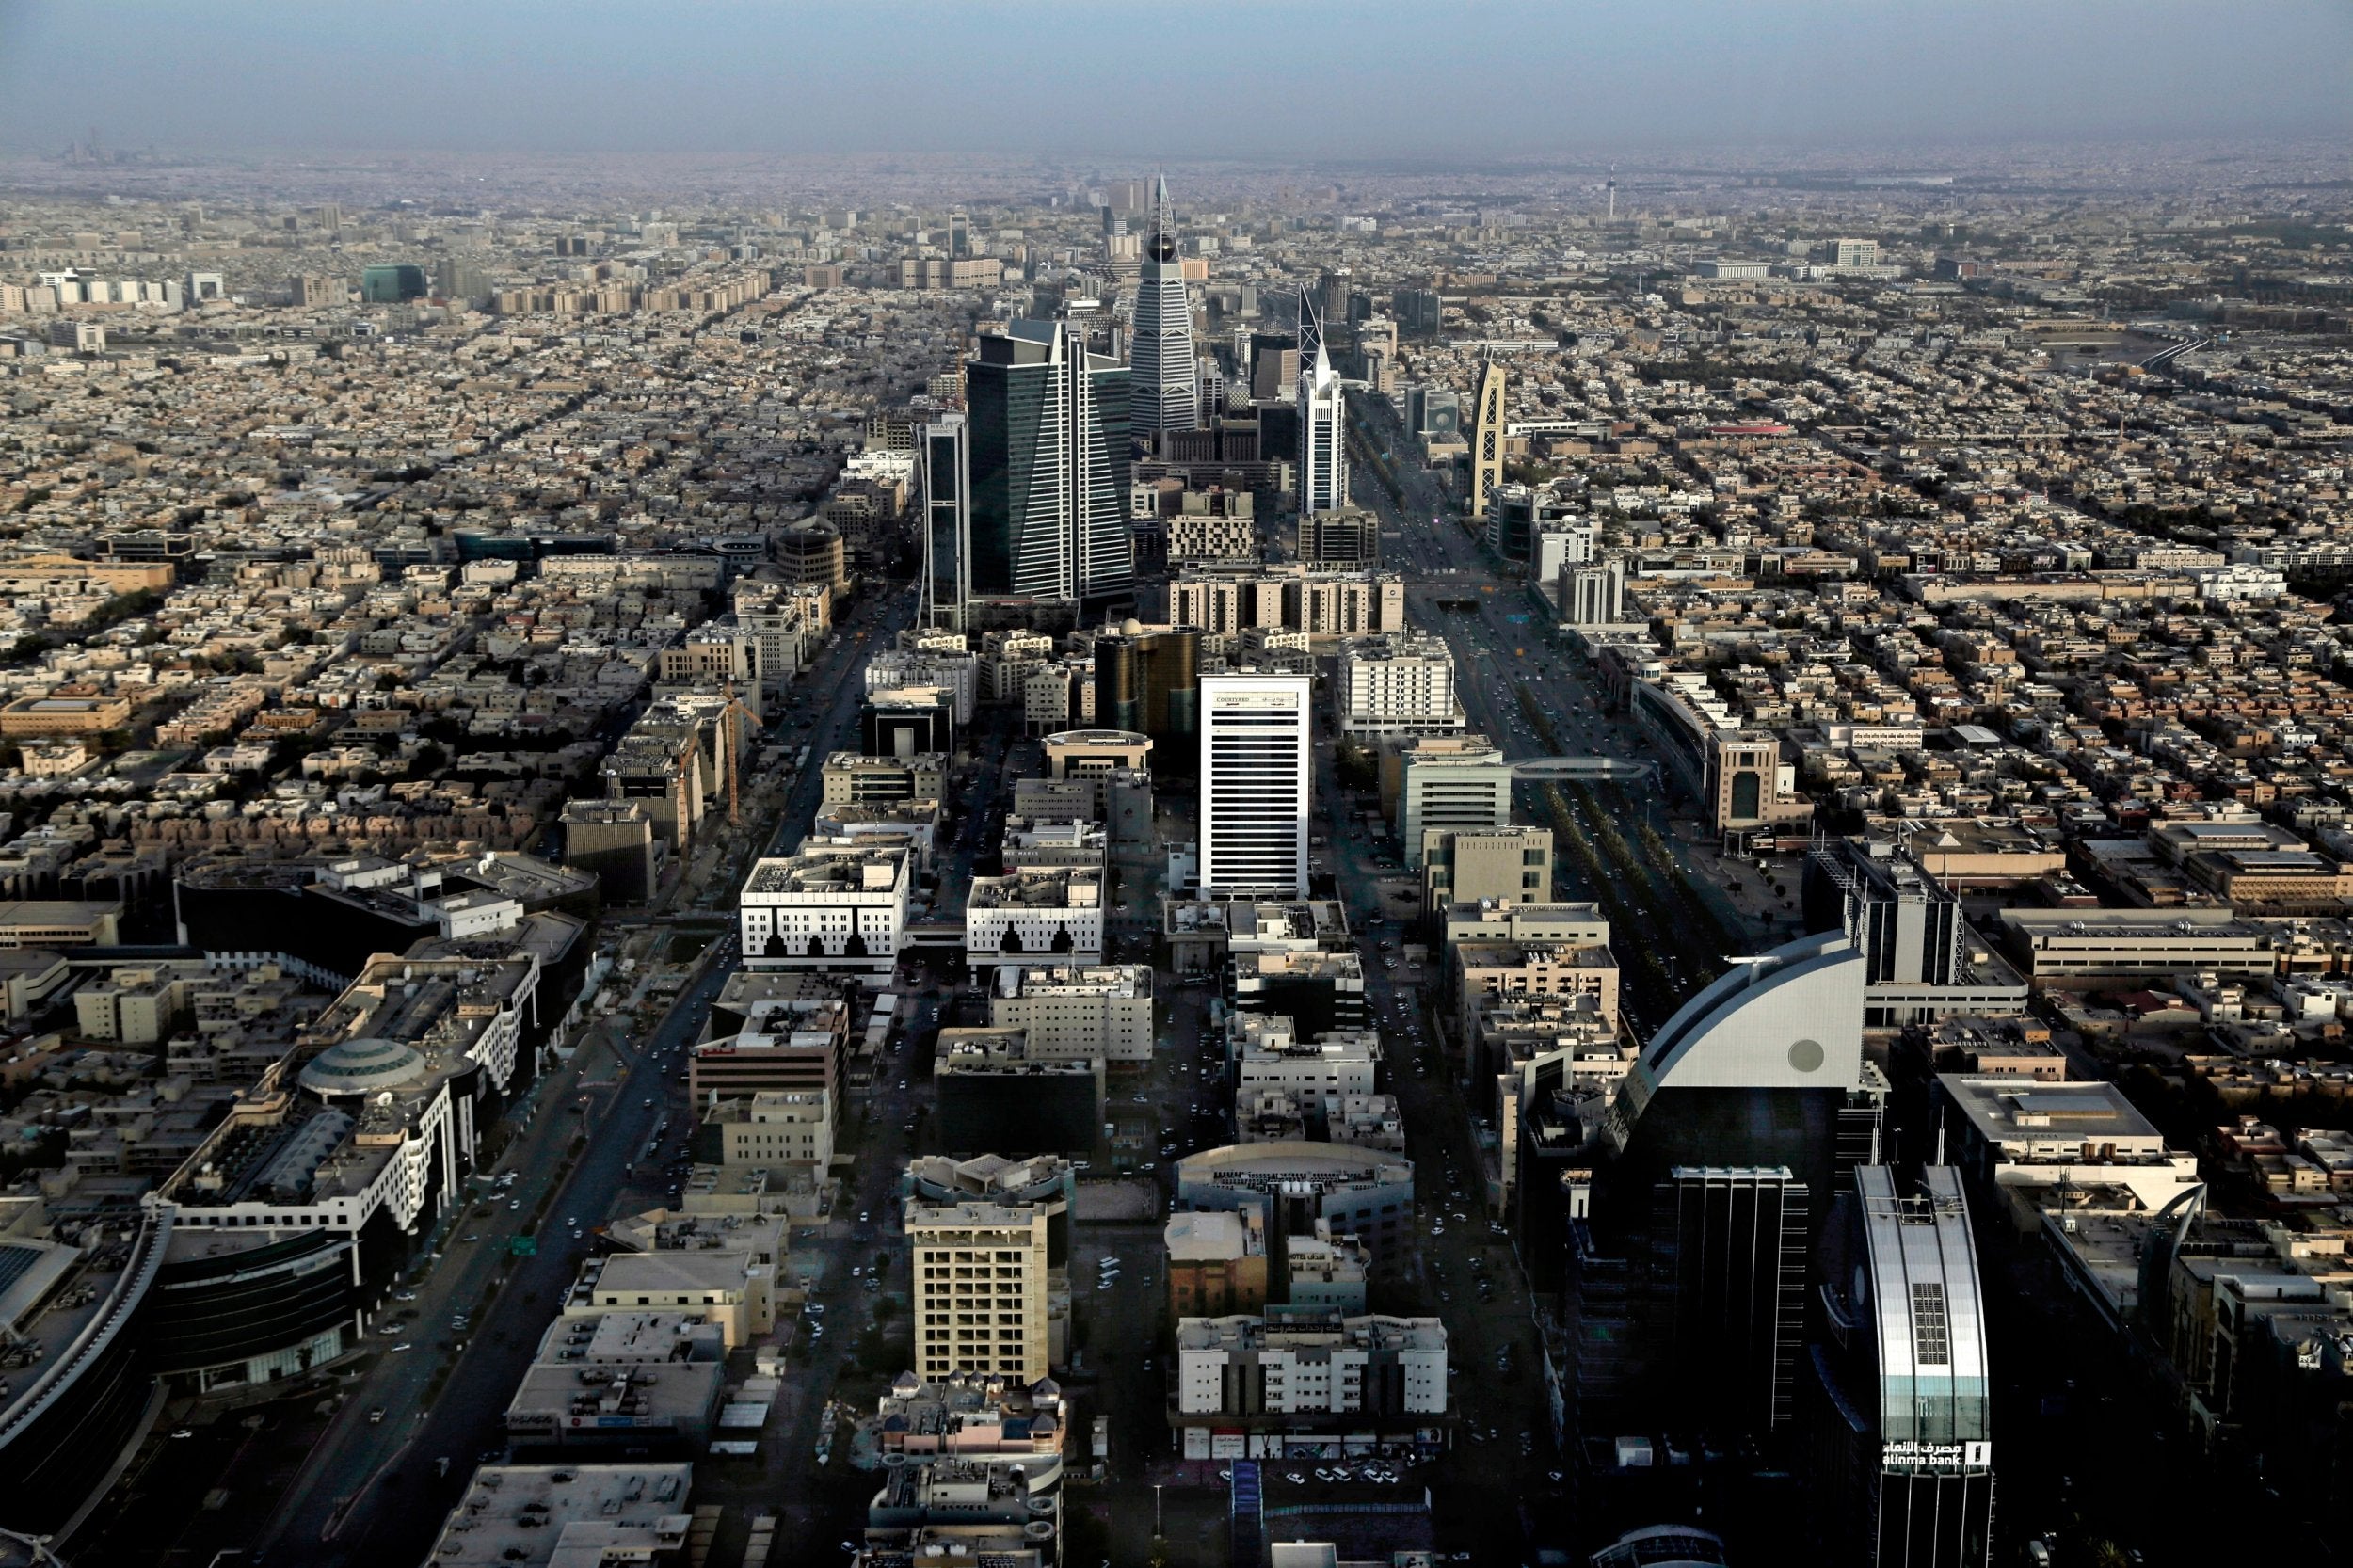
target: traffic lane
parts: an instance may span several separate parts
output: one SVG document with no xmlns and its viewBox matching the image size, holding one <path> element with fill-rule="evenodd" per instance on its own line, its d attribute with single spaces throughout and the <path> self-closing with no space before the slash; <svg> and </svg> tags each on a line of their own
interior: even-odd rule
<svg viewBox="0 0 2353 1568">
<path fill-rule="evenodd" d="M 380 1481 L 360 1494 L 339 1522 L 329 1563 L 372 1561 L 382 1541 L 408 1542 L 396 1556 L 421 1559 L 445 1512 L 461 1492 L 476 1453 L 504 1447 L 503 1413 L 589 1246 L 560 1230 L 558 1240 L 518 1261 L 430 1410 L 401 1469 L 417 1474 Z M 603 1092 L 604 1114 L 586 1116 L 588 1137 L 579 1160 L 558 1187 L 547 1213 L 593 1223 L 606 1214 L 626 1180 L 628 1165 L 662 1112 L 661 1096 L 649 1106 L 616 1088 Z M 682 1038 L 696 1011 L 715 995 L 725 974 L 715 971 L 680 997 L 680 1004 L 660 1029 L 673 1039 Z M 318 1540 L 331 1498 L 305 1502 L 280 1538 L 295 1545 Z M 430 1467 L 443 1455 L 452 1461 L 448 1478 L 434 1477 Z M 347 1473 L 344 1483 L 355 1487 L 363 1478 Z M 394 1507 L 414 1496 L 422 1507 Z M 316 1515 L 317 1527 L 306 1530 L 307 1515 Z"/>
<path fill-rule="evenodd" d="M 535 1325 L 513 1320 L 542 1299 L 558 1302 L 585 1249 L 550 1246 L 509 1276 L 509 1287 L 486 1309 L 483 1331 L 467 1349 L 416 1442 L 425 1455 L 451 1454 L 454 1473 L 490 1433 L 488 1428 L 518 1384 L 550 1314 L 540 1314 Z M 573 1167 L 561 1193 L 547 1208 L 569 1218 L 604 1217 L 626 1182 L 631 1156 L 642 1145 L 669 1096 L 640 1096 L 620 1103 L 616 1138 L 589 1140 L 589 1156 Z M 349 1438 L 330 1434 L 334 1448 L 321 1472 L 328 1483 L 302 1489 L 299 1501 L 281 1512 L 276 1539 L 300 1543 L 319 1540 L 339 1499 L 349 1496 L 382 1465 L 382 1437 L 352 1452 Z M 725 979 L 726 966 L 714 966 L 667 1011 L 652 1035 L 673 1056 L 692 1036 Z M 358 1495 L 338 1533 L 342 1541 L 366 1535 L 381 1508 L 382 1485 Z M 778 837 L 791 827 L 796 805 L 805 819 L 813 816 L 821 781 L 816 768 L 805 769 L 791 796 Z M 849 724 L 856 693 L 845 682 L 830 710 L 828 730 L 837 735 Z M 401 1369 L 396 1385 L 414 1399 L 438 1369 L 423 1362 Z M 488 1397 L 452 1396 L 450 1389 L 496 1390 L 495 1407 Z M 345 1425 L 340 1431 L 393 1435 L 392 1428 L 371 1429 Z M 812 760 L 830 734 L 812 733 Z M 445 1309 L 449 1287 L 435 1301 L 436 1310 Z M 476 1258 L 474 1268 L 488 1271 L 487 1258 Z M 541 1160 L 535 1168 L 548 1171 L 552 1162 Z"/>
<path fill-rule="evenodd" d="M 462 1205 L 440 1222 L 440 1241 L 412 1265 L 406 1290 L 397 1280 L 368 1336 L 379 1351 L 376 1363 L 351 1387 L 346 1404 L 323 1432 L 312 1471 L 329 1479 L 327 1504 L 350 1494 L 381 1467 L 390 1450 L 413 1433 L 422 1396 L 440 1371 L 441 1354 L 391 1350 L 394 1341 L 410 1346 L 439 1344 L 457 1304 L 472 1311 L 488 1292 L 498 1266 L 493 1248 L 458 1240 L 485 1219 Z M 570 1104 L 569 1081 L 561 1066 L 538 1081 L 523 1114 L 538 1130 L 508 1150 L 509 1159 L 524 1147 L 544 1151 L 566 1112 L 547 1113 L 544 1106 Z M 510 1199 L 533 1207 L 545 1187 L 549 1160 L 536 1159 L 524 1162 L 534 1173 L 528 1184 L 510 1191 Z M 375 1408 L 387 1412 L 381 1426 L 364 1416 Z M 470 1189 L 466 1204 L 472 1205 L 482 1194 Z"/>
</svg>

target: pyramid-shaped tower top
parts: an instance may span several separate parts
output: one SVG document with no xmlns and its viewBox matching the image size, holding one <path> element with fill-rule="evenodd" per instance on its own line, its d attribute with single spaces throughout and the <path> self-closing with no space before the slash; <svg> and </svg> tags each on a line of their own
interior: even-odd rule
<svg viewBox="0 0 2353 1568">
<path fill-rule="evenodd" d="M 1171 215 L 1168 191 L 1165 176 L 1162 172 L 1156 177 L 1153 203 L 1153 219 L 1148 249 L 1151 259 L 1164 263 L 1176 260 L 1177 249 Z"/>
</svg>

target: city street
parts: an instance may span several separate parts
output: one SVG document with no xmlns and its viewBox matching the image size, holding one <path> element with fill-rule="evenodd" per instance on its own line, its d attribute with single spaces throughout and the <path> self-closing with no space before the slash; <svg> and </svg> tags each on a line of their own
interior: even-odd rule
<svg viewBox="0 0 2353 1568">
<path fill-rule="evenodd" d="M 502 1415 L 597 1227 L 616 1213 L 659 1201 L 662 1164 L 683 1150 L 690 1127 L 681 1077 L 683 1048 L 695 1038 L 729 967 L 702 963 L 642 1039 L 629 1038 L 626 1005 L 584 1030 L 572 1059 L 554 1067 L 501 1125 L 509 1139 L 500 1157 L 419 1247 L 417 1260 L 376 1305 L 361 1359 L 334 1380 L 339 1404 L 324 1421 L 305 1404 L 276 1409 L 265 1443 L 257 1432 L 224 1456 L 221 1484 L 250 1501 L 280 1496 L 276 1507 L 194 1515 L 182 1548 L 241 1544 L 254 1523 L 269 1523 L 255 1560 L 351 1565 L 420 1560 L 479 1453 L 504 1448 Z M 807 694 L 820 694 L 804 735 L 812 754 L 784 801 L 772 841 L 787 848 L 806 832 L 823 790 L 816 761 L 854 733 L 863 664 L 912 612 L 912 594 L 894 590 L 864 600 L 798 685 L 789 712 L 808 709 Z M 706 852 L 671 895 L 672 905 L 728 909 L 741 856 Z M 637 922 L 648 971 L 663 962 L 673 925 L 664 917 Z M 638 1157 L 665 1117 L 670 1129 L 658 1157 L 640 1165 Z M 514 1256 L 509 1242 L 526 1235 L 537 1246 L 533 1256 Z M 793 734 L 779 723 L 766 744 L 792 744 Z M 502 1192 L 489 1180 L 511 1171 L 515 1183 Z M 880 1195 L 861 1183 L 861 1202 Z M 143 1483 L 136 1469 L 126 1497 Z"/>
</svg>

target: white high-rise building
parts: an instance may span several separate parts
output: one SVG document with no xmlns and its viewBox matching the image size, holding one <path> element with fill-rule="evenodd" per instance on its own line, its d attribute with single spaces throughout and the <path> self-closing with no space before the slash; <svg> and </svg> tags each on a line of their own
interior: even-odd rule
<svg viewBox="0 0 2353 1568">
<path fill-rule="evenodd" d="M 1306 891 L 1308 820 L 1311 773 L 1311 677 L 1305 675 L 1241 672 L 1202 677 L 1200 683 L 1200 885 L 1211 896 L 1304 897 Z"/>
<path fill-rule="evenodd" d="M 1616 624 L 1625 619 L 1625 567 L 1624 557 L 1614 556 L 1605 561 L 1564 568 L 1561 574 L 1563 619 L 1573 626 L 1599 626 Z"/>
<path fill-rule="evenodd" d="M 1453 660 L 1446 642 L 1426 633 L 1395 632 L 1352 639 L 1342 647 L 1338 668 L 1338 708 L 1342 731 L 1354 735 L 1435 734 L 1462 730 L 1467 718 L 1455 692 Z"/>
<path fill-rule="evenodd" d="M 1156 183 L 1153 227 L 1144 243 L 1134 318 L 1130 367 L 1131 429 L 1140 434 L 1195 429 L 1200 422 L 1191 305 L 1168 204 L 1165 176 Z"/>
<path fill-rule="evenodd" d="M 1297 480 L 1301 516 L 1345 507 L 1349 503 L 1349 482 L 1345 447 L 1345 392 L 1326 353 L 1321 324 L 1305 289 L 1300 299 L 1301 357 L 1297 394 L 1299 446 Z"/>
</svg>

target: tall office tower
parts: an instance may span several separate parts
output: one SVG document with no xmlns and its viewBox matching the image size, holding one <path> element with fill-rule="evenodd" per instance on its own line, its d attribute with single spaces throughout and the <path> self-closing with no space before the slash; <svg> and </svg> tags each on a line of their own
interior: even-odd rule
<svg viewBox="0 0 2353 1568">
<path fill-rule="evenodd" d="M 1840 1185 L 1841 1149 L 1855 1119 L 1877 1112 L 1887 1079 L 1863 1057 L 1864 959 L 1842 934 L 1808 937 L 1737 962 L 1654 1032 L 1589 1135 L 1553 1181 L 1523 1184 L 1523 1225 L 1535 1236 L 1565 1219 L 1568 1244 L 1561 1258 L 1577 1431 L 1607 1433 L 1637 1418 L 1722 1432 L 1759 1434 L 1789 1422 L 1802 1278 L 1828 1198 Z"/>
<path fill-rule="evenodd" d="M 1132 589 L 1132 537 L 1127 511 L 1129 367 L 1109 357 L 1091 353 L 1069 322 L 1023 320 L 1011 323 L 1003 334 L 982 337 L 968 369 L 969 503 L 966 585 L 970 596 L 1102 603 Z"/>
<path fill-rule="evenodd" d="M 1205 895 L 1301 897 L 1306 893 L 1308 816 L 1311 766 L 1311 677 L 1241 672 L 1200 678 L 1200 884 Z"/>
<path fill-rule="evenodd" d="M 922 426 L 920 441 L 924 521 L 921 625 L 961 631 L 970 590 L 970 500 L 968 424 L 965 414 L 949 413 Z"/>
<path fill-rule="evenodd" d="M 1214 360 L 1205 357 L 1196 361 L 1197 408 L 1202 425 L 1210 425 L 1225 413 L 1227 406 L 1227 385 L 1224 375 Z"/>
<path fill-rule="evenodd" d="M 1151 232 L 1145 240 L 1135 311 L 1131 368 L 1131 423 L 1134 432 L 1147 434 L 1197 428 L 1200 424 L 1191 305 L 1169 207 L 1164 175 L 1157 182 Z"/>
<path fill-rule="evenodd" d="M 1677 1383 L 1676 1407 L 1715 1429 L 1759 1432 L 1784 1427 L 1790 1421 L 1804 1317 L 1810 1193 L 1788 1166 L 1676 1166 L 1655 1187 L 1652 1235 L 1656 1317 L 1664 1364 Z"/>
<path fill-rule="evenodd" d="M 1485 518 L 1492 494 L 1503 482 L 1503 422 L 1505 381 L 1502 368 L 1491 360 L 1481 362 L 1476 385 L 1471 422 L 1471 474 L 1466 504 L 1469 517 Z"/>
<path fill-rule="evenodd" d="M 1100 727 L 1144 734 L 1160 742 L 1190 741 L 1197 733 L 1200 696 L 1198 669 L 1201 632 L 1191 626 L 1146 626 L 1129 619 L 1115 632 L 1097 636 L 1095 646 L 1096 720 Z M 1191 747 L 1175 747 L 1167 754 L 1169 762 L 1181 768 L 1183 760 L 1176 753 Z"/>
<path fill-rule="evenodd" d="M 1299 453 L 1296 478 L 1302 518 L 1348 505 L 1349 481 L 1345 452 L 1345 396 L 1339 379 L 1331 367 L 1320 323 L 1315 326 L 1312 357 L 1307 343 L 1313 313 L 1304 291 L 1301 301 L 1302 353 L 1297 396 Z"/>
<path fill-rule="evenodd" d="M 1820 1296 L 1824 1336 L 1805 1359 L 1800 1402 L 1811 1531 L 1818 1560 L 1847 1568 L 1977 1568 L 1990 1560 L 1994 1477 L 1991 1460 L 1986 1312 L 1960 1175 L 1950 1166 L 1929 1165 L 1916 1184 L 1903 1184 L 1888 1167 L 1871 1163 L 1854 1171 L 1855 1192 L 1840 1196 L 1824 1237 Z"/>
<path fill-rule="evenodd" d="M 1350 322 L 1349 302 L 1353 282 L 1353 272 L 1345 266 L 1322 273 L 1319 280 L 1318 293 L 1319 320 L 1328 327 L 1336 323 L 1345 326 Z"/>
<path fill-rule="evenodd" d="M 949 254 L 952 260 L 970 259 L 973 254 L 970 237 L 970 219 L 961 208 L 952 211 L 948 220 Z"/>
</svg>

